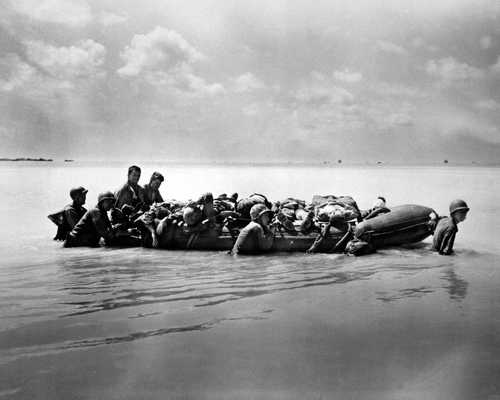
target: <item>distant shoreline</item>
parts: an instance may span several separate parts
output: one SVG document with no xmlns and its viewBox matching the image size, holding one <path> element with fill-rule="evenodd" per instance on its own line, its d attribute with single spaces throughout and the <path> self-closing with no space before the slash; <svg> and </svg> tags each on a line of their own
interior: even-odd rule
<svg viewBox="0 0 500 400">
<path fill-rule="evenodd" d="M 319 161 L 315 162 L 307 161 L 256 161 L 252 162 L 244 161 L 232 161 L 188 160 L 184 161 L 176 160 L 137 160 L 133 161 L 113 160 L 79 160 L 78 164 L 113 165 L 126 165 L 130 164 L 147 165 L 196 166 L 208 166 L 221 167 L 228 166 L 239 167 L 243 166 L 250 167 L 321 167 L 325 168 L 372 167 L 442 167 L 446 168 L 459 167 L 499 167 L 500 163 L 490 162 L 479 162 L 475 161 L 467 162 L 454 161 L 445 162 L 441 161 L 420 163 L 414 162 L 405 163 L 385 161 L 368 161 L 364 162 L 354 161 Z M 2 157 L 0 161 L 7 162 L 55 162 L 56 164 L 63 163 L 68 164 L 76 161 L 72 159 L 65 159 L 55 160 L 51 158 L 46 158 L 18 157 L 14 158 Z"/>
<path fill-rule="evenodd" d="M 0 161 L 10 161 L 14 162 L 25 161 L 46 162 L 51 162 L 54 160 L 50 158 L 36 158 L 22 157 L 20 158 L 0 158 Z"/>
</svg>

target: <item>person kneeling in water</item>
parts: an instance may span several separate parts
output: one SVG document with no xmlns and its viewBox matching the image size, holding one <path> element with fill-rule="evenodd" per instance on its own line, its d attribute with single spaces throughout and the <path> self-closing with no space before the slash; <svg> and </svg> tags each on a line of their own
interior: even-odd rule
<svg viewBox="0 0 500 400">
<path fill-rule="evenodd" d="M 251 222 L 241 230 L 231 252 L 233 255 L 245 253 L 249 254 L 263 252 L 271 249 L 274 241 L 274 228 L 269 226 L 270 220 L 271 222 L 272 211 L 263 204 L 257 204 L 251 207 L 250 212 Z"/>
<path fill-rule="evenodd" d="M 456 234 L 458 231 L 457 225 L 465 220 L 469 209 L 465 201 L 458 199 L 451 202 L 449 209 L 450 211 L 450 216 L 441 218 L 438 222 L 434 232 L 433 245 L 434 250 L 438 251 L 439 254 L 444 255 L 449 255 L 453 253 L 453 247 Z"/>
<path fill-rule="evenodd" d="M 99 195 L 97 206 L 87 211 L 69 234 L 64 244 L 64 247 L 70 247 L 87 246 L 94 247 L 98 246 L 101 238 L 104 238 L 106 244 L 110 244 L 115 237 L 112 227 L 107 215 L 107 212 L 112 209 L 116 199 L 112 192 L 104 192 Z"/>
</svg>

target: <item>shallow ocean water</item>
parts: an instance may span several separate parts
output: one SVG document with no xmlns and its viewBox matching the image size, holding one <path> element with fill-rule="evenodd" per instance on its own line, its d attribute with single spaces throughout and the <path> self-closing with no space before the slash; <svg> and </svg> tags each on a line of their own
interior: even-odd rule
<svg viewBox="0 0 500 400">
<path fill-rule="evenodd" d="M 0 247 L 0 399 L 165 399 L 248 399 L 500 399 L 500 349 L 500 246 L 496 231 L 500 221 L 500 169 L 481 167 L 393 167 L 383 166 L 289 167 L 143 165 L 143 180 L 156 168 L 167 176 L 162 192 L 166 198 L 192 198 L 205 191 L 247 194 L 258 191 L 276 199 L 292 196 L 309 199 L 315 194 L 351 194 L 362 208 L 369 207 L 377 195 L 385 195 L 390 205 L 413 203 L 432 206 L 440 214 L 446 213 L 448 203 L 457 196 L 466 199 L 472 209 L 467 220 L 460 225 L 453 257 L 440 257 L 430 250 L 429 241 L 407 248 L 387 249 L 366 257 L 354 258 L 341 255 L 285 254 L 234 258 L 222 252 L 194 252 L 139 249 L 65 249 L 51 240 L 56 228 L 45 216 L 67 204 L 69 187 L 83 185 L 89 189 L 87 205 L 93 204 L 98 192 L 116 188 L 125 180 L 126 164 L 7 163 L 0 165 L 1 212 L 2 224 Z"/>
</svg>

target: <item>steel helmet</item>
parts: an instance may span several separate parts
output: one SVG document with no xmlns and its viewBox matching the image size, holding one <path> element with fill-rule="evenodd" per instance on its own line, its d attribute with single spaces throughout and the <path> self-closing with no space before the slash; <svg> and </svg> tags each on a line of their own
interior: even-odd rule
<svg viewBox="0 0 500 400">
<path fill-rule="evenodd" d="M 468 211 L 469 211 L 469 207 L 467 206 L 466 202 L 460 199 L 457 199 L 452 201 L 449 207 L 450 214 L 452 214 L 458 211 L 463 211 L 461 210 Z"/>
<path fill-rule="evenodd" d="M 116 199 L 114 195 L 111 191 L 107 191 L 107 192 L 100 193 L 98 196 L 98 204 L 105 200 L 111 200 L 116 201 Z"/>
<path fill-rule="evenodd" d="M 271 213 L 273 212 L 269 209 L 263 204 L 255 204 L 250 210 L 250 216 L 253 221 L 257 220 L 260 216 L 266 213 Z"/>
<path fill-rule="evenodd" d="M 89 191 L 88 190 L 81 186 L 80 187 L 72 188 L 70 191 L 70 196 L 73 200 L 75 196 L 81 193 L 81 194 L 85 194 Z"/>
</svg>

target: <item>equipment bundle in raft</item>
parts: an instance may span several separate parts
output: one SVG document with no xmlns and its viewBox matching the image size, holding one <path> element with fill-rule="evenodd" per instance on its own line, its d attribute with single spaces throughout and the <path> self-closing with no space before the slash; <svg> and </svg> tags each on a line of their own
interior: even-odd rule
<svg viewBox="0 0 500 400">
<path fill-rule="evenodd" d="M 417 205 L 401 205 L 394 208 L 389 212 L 364 221 L 357 225 L 354 233 L 356 238 L 369 243 L 377 248 L 415 243 L 423 240 L 432 234 L 438 217 L 436 212 L 432 209 L 428 207 Z"/>
<path fill-rule="evenodd" d="M 437 218 L 436 212 L 428 207 L 416 205 L 403 205 L 395 207 L 389 212 L 359 223 L 354 229 L 354 237 L 370 244 L 377 248 L 407 244 L 418 242 L 423 240 L 432 234 Z M 231 233 L 215 229 L 192 233 L 187 230 L 174 225 L 169 227 L 159 236 L 160 248 L 169 249 L 200 250 L 213 250 L 218 251 L 231 250 L 236 239 L 237 233 Z M 320 234 L 315 232 L 305 235 L 299 233 L 294 235 L 283 232 L 276 232 L 273 245 L 269 252 L 306 252 L 318 238 Z M 331 249 L 345 236 L 346 232 L 332 228 L 327 236 L 323 241 L 319 252 L 326 252 Z"/>
</svg>

